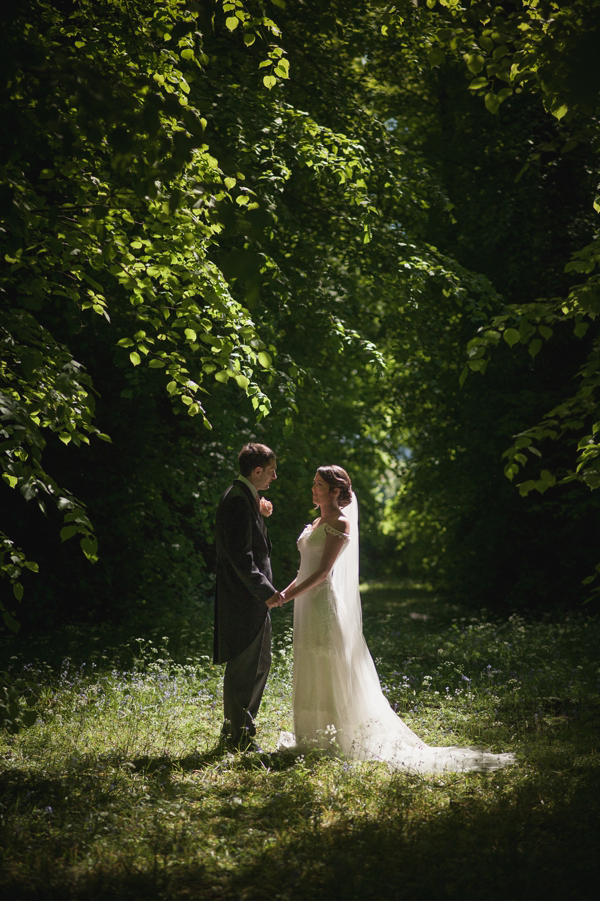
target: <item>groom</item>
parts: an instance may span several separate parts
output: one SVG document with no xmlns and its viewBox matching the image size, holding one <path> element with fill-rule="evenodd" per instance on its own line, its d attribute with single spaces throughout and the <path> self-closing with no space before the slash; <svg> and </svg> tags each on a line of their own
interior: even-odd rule
<svg viewBox="0 0 600 901">
<path fill-rule="evenodd" d="M 259 491 L 266 491 L 276 477 L 276 460 L 274 452 L 263 444 L 251 443 L 244 446 L 238 456 L 240 475 L 224 493 L 218 506 L 216 517 L 217 574 L 215 604 L 214 663 L 226 663 L 224 682 L 224 722 L 221 735 L 222 742 L 230 751 L 260 750 L 254 739 L 256 731 L 254 721 L 259 707 L 271 664 L 271 625 L 269 606 L 281 599 L 273 585 L 270 557 L 271 545 L 260 509 Z"/>
</svg>

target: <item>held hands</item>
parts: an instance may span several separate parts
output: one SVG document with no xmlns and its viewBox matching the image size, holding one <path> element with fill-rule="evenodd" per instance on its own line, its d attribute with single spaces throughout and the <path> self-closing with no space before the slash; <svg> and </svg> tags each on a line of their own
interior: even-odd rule
<svg viewBox="0 0 600 901">
<path fill-rule="evenodd" d="M 269 609 L 282 606 L 286 602 L 285 593 L 276 591 L 274 595 L 266 601 L 266 604 Z"/>
</svg>

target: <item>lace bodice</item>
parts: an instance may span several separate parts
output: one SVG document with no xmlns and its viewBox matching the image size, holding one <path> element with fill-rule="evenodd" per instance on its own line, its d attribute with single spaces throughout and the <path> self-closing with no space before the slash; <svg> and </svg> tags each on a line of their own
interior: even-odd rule
<svg viewBox="0 0 600 901">
<path fill-rule="evenodd" d="M 324 533 L 334 535 L 344 540 L 349 541 L 351 536 L 337 529 L 325 522 L 315 527 L 311 524 L 307 524 L 297 541 L 298 546 L 303 538 L 307 538 L 322 529 Z"/>
<path fill-rule="evenodd" d="M 334 535 L 345 543 L 339 555 L 343 554 L 350 541 L 350 536 L 338 530 L 326 523 L 320 523 L 316 528 L 309 523 L 298 538 L 297 543 L 301 556 L 301 562 L 297 580 L 301 581 L 313 572 L 320 564 L 327 535 Z M 332 578 L 335 568 L 328 574 L 328 582 Z"/>
</svg>

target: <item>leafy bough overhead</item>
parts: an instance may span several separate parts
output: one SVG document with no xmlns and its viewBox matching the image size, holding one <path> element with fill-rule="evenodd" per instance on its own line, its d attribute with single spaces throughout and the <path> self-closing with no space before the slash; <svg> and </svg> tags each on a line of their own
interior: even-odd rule
<svg viewBox="0 0 600 901">
<path fill-rule="evenodd" d="M 111 333 L 129 368 L 122 396 L 134 398 L 147 379 L 143 373 L 154 369 L 175 406 L 211 427 L 202 399 L 215 383 L 234 382 L 248 397 L 258 420 L 270 411 L 267 386 L 276 384 L 287 405 L 290 430 L 300 369 L 287 354 L 277 363 L 276 334 L 250 310 L 235 275 L 226 277 L 219 263 L 230 211 L 268 213 L 271 231 L 277 229 L 276 200 L 294 165 L 304 166 L 314 179 L 333 179 L 367 242 L 369 205 L 362 148 L 284 103 L 279 88 L 290 75 L 277 25 L 255 3 L 236 0 L 182 4 L 177 0 L 98 3 L 80 0 L 67 13 L 45 0 L 32 0 L 15 6 L 5 24 L 1 48 L 4 116 L 0 205 L 3 270 L 0 276 L 1 316 L 0 412 L 3 482 L 45 510 L 49 502 L 63 513 L 62 540 L 79 535 L 84 554 L 94 562 L 98 546 L 84 504 L 56 483 L 43 464 L 44 434 L 55 433 L 63 443 L 76 447 L 94 437 L 111 440 L 94 425 L 94 390 L 86 356 L 72 350 L 74 336 L 84 335 L 93 348 L 95 334 Z M 253 101 L 261 110 L 263 139 L 247 154 L 249 171 L 221 160 L 232 155 L 215 137 L 221 129 L 218 83 L 228 88 L 241 54 L 246 54 Z M 23 597 L 22 571 L 38 569 L 8 535 L 0 535 L 0 571 L 11 581 L 15 599 Z M 249 239 L 230 254 L 235 262 L 252 253 L 261 273 L 277 272 L 278 263 Z M 209 58 L 203 45 L 216 34 L 230 42 L 237 58 Z M 14 612 L 3 607 L 5 623 L 15 629 Z"/>
<path fill-rule="evenodd" d="M 600 411 L 598 405 L 598 394 L 600 390 L 600 339 L 595 336 L 585 362 L 576 375 L 577 386 L 571 396 L 547 412 L 540 422 L 517 434 L 513 444 L 504 454 L 506 459 L 505 474 L 512 481 L 530 460 L 529 453 L 541 460 L 543 451 L 539 447 L 546 439 L 557 440 L 570 433 L 580 433 L 572 468 L 559 475 L 542 468 L 538 478 L 530 478 L 517 484 L 523 496 L 535 489 L 542 493 L 554 485 L 579 480 L 592 489 L 600 487 L 600 449 L 597 437 L 600 430 Z M 596 275 L 583 285 L 575 286 L 566 299 L 540 300 L 525 305 L 510 305 L 505 312 L 492 318 L 468 344 L 469 361 L 461 376 L 462 383 L 470 371 L 485 372 L 493 348 L 503 340 L 510 346 L 525 346 L 532 359 L 536 357 L 545 343 L 553 337 L 557 328 L 571 326 L 576 337 L 583 340 L 600 312 L 600 295 L 595 293 Z"/>
<path fill-rule="evenodd" d="M 65 346 L 58 343 L 47 329 L 40 325 L 29 311 L 20 309 L 0 312 L 0 345 L 2 352 L 0 360 L 0 460 L 3 481 L 11 488 L 18 490 L 26 501 L 35 500 L 44 514 L 49 502 L 56 504 L 63 515 L 62 540 L 79 533 L 84 554 L 93 562 L 97 559 L 97 543 L 83 505 L 69 492 L 60 488 L 45 469 L 41 458 L 46 442 L 44 431 L 54 431 L 64 444 L 89 443 L 89 434 L 109 440 L 93 423 L 94 404 L 90 379 Z M 0 567 L 12 582 L 14 597 L 20 601 L 24 593 L 20 575 L 25 568 L 37 573 L 37 564 L 28 560 L 25 553 L 5 534 L 0 533 Z M 16 628 L 16 620 L 4 603 L 0 607 L 5 623 L 11 628 Z"/>
<path fill-rule="evenodd" d="M 545 109 L 560 121 L 564 140 L 559 144 L 534 146 L 530 157 L 516 177 L 519 182 L 533 161 L 539 160 L 541 152 L 562 154 L 570 152 L 580 143 L 597 142 L 597 125 L 595 117 L 600 79 L 600 66 L 597 50 L 600 31 L 600 1 L 543 2 L 524 0 L 520 8 L 507 12 L 493 4 L 484 3 L 469 11 L 460 3 L 440 2 L 451 28 L 440 29 L 438 51 L 461 52 L 469 72 L 476 76 L 467 87 L 485 98 L 487 108 L 494 114 L 513 91 L 526 91 L 541 96 Z M 593 489 L 600 487 L 600 448 L 596 440 L 600 429 L 600 337 L 595 323 L 600 311 L 600 241 L 597 237 L 567 260 L 563 271 L 578 280 L 564 297 L 540 298 L 525 304 L 507 304 L 504 311 L 482 327 L 468 345 L 468 362 L 461 376 L 461 385 L 470 371 L 485 372 L 492 348 L 502 340 L 510 346 L 524 345 L 534 359 L 557 329 L 570 324 L 577 339 L 586 336 L 590 346 L 586 361 L 577 374 L 577 386 L 571 397 L 549 410 L 539 422 L 515 436 L 514 444 L 506 451 L 505 475 L 512 481 L 531 457 L 543 457 L 539 446 L 545 439 L 557 440 L 569 433 L 580 433 L 572 469 L 559 474 L 542 467 L 539 476 L 518 483 L 521 495 L 578 480 Z M 591 196 L 589 206 L 600 212 L 600 200 Z M 434 56 L 432 65 L 442 61 Z"/>
<path fill-rule="evenodd" d="M 441 0 L 436 9 L 446 21 L 438 33 L 438 42 L 431 52 L 430 63 L 439 66 L 446 52 L 462 55 L 470 76 L 469 90 L 483 97 L 488 110 L 497 115 L 501 105 L 514 93 L 526 92 L 541 98 L 545 110 L 559 122 L 557 141 L 536 143 L 514 181 L 518 183 L 533 165 L 540 166 L 543 153 L 557 159 L 581 146 L 598 146 L 597 116 L 600 87 L 600 57 L 598 53 L 600 30 L 600 0 L 571 0 L 567 2 L 528 0 L 508 11 L 493 3 L 479 3 L 470 8 L 460 3 Z M 470 371 L 485 372 L 493 348 L 504 341 L 511 347 L 525 346 L 533 360 L 556 335 L 570 328 L 577 339 L 585 339 L 584 360 L 574 378 L 571 395 L 547 411 L 540 421 L 515 435 L 513 444 L 505 451 L 505 474 L 510 480 L 528 475 L 516 484 L 524 497 L 534 490 L 542 494 L 554 486 L 579 481 L 591 489 L 600 488 L 600 337 L 596 320 L 600 312 L 600 241 L 595 233 L 594 239 L 571 255 L 564 265 L 564 273 L 576 281 L 564 295 L 516 304 L 510 303 L 487 323 L 468 344 L 468 361 L 461 376 L 461 385 Z M 544 461 L 548 442 L 558 441 L 572 448 L 572 465 L 560 471 Z M 591 216 L 600 211 L 597 185 L 592 187 L 589 202 Z M 600 564 L 584 583 L 597 579 Z M 536 463 L 537 474 L 531 475 L 531 462 Z M 596 232 L 597 226 L 592 222 L 590 230 Z"/>
</svg>

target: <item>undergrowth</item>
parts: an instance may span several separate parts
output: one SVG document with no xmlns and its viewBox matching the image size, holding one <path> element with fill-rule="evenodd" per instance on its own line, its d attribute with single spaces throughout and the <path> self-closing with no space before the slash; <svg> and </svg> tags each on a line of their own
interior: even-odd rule
<svg viewBox="0 0 600 901">
<path fill-rule="evenodd" d="M 292 758 L 274 753 L 279 730 L 291 730 L 291 610 L 274 611 L 274 663 L 260 715 L 259 739 L 267 754 L 234 756 L 216 749 L 221 720 L 221 668 L 210 663 L 210 609 L 200 616 L 194 632 L 111 643 L 109 631 L 92 635 L 74 630 L 14 654 L 3 665 L 12 678 L 35 687 L 35 724 L 0 733 L 0 795 L 1 865 L 0 890 L 9 899 L 128 899 L 289 899 L 322 898 L 462 899 L 595 898 L 599 875 L 600 805 L 600 622 L 596 616 L 571 615 L 555 621 L 497 620 L 483 612 L 478 617 L 447 607 L 419 588 L 370 586 L 363 591 L 365 630 L 387 696 L 401 717 L 430 744 L 478 745 L 494 751 L 516 751 L 518 765 L 488 775 L 473 773 L 423 776 L 389 772 L 384 765 L 315 756 Z"/>
</svg>

